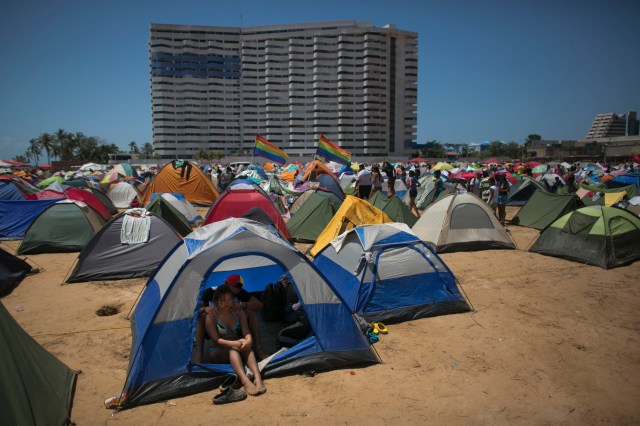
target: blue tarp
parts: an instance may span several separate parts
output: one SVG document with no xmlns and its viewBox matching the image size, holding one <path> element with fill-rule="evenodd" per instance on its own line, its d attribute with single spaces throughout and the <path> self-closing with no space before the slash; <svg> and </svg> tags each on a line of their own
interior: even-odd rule
<svg viewBox="0 0 640 426">
<path fill-rule="evenodd" d="M 59 199 L 54 199 L 50 200 L 16 201 L 0 201 L 0 239 L 21 239 L 29 226 L 37 216 L 49 206 L 59 201 Z"/>
<path fill-rule="evenodd" d="M 18 188 L 11 182 L 0 182 L 0 200 L 24 200 L 25 198 Z"/>
</svg>

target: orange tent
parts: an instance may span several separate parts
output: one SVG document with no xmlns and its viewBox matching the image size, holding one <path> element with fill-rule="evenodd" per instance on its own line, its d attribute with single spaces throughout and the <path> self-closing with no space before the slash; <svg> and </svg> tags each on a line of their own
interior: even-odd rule
<svg viewBox="0 0 640 426">
<path fill-rule="evenodd" d="M 281 173 L 280 177 L 284 180 L 288 182 L 293 182 L 295 179 L 296 173 L 299 171 L 296 169 L 294 170 Z"/>
<path fill-rule="evenodd" d="M 175 193 L 183 194 L 190 203 L 210 205 L 214 203 L 218 196 L 217 191 L 210 178 L 203 173 L 198 166 L 187 161 L 179 160 L 175 160 L 162 167 L 162 168 L 148 186 L 142 198 L 142 204 L 146 205 L 149 201 L 153 193 Z"/>
<path fill-rule="evenodd" d="M 323 173 L 327 174 L 331 176 L 337 180 L 335 176 L 329 168 L 323 163 L 317 160 L 310 162 L 306 167 L 302 179 L 303 183 L 307 181 L 311 178 L 313 172 L 315 176 Z"/>
</svg>

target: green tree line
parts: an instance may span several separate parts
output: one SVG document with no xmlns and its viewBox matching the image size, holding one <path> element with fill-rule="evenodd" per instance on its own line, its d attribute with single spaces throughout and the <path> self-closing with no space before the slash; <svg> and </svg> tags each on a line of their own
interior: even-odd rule
<svg viewBox="0 0 640 426">
<path fill-rule="evenodd" d="M 499 141 L 492 141 L 489 146 L 480 153 L 470 150 L 468 145 L 463 146 L 459 154 L 459 158 L 478 157 L 482 158 L 497 157 L 508 157 L 511 159 L 527 159 L 533 141 L 542 139 L 540 135 L 534 134 L 529 134 L 522 145 L 513 141 L 506 143 Z M 436 140 L 426 142 L 424 149 L 419 150 L 419 157 L 436 158 L 443 158 L 446 156 L 445 149 L 445 144 L 441 143 Z"/>
<path fill-rule="evenodd" d="M 36 138 L 30 139 L 28 146 L 24 154 L 15 156 L 13 160 L 27 163 L 33 161 L 34 164 L 38 164 L 41 156 L 44 155 L 48 164 L 50 164 L 52 159 L 57 159 L 63 161 L 69 161 L 105 163 L 109 162 L 109 154 L 115 154 L 120 152 L 119 148 L 114 144 L 109 144 L 105 141 L 95 136 L 87 136 L 81 132 L 68 132 L 63 129 L 60 129 L 53 133 L 43 133 Z M 131 141 L 129 145 L 131 152 L 141 154 L 147 158 L 151 158 L 153 154 L 153 147 L 151 143 L 145 143 L 141 151 L 137 146 L 137 142 Z"/>
</svg>

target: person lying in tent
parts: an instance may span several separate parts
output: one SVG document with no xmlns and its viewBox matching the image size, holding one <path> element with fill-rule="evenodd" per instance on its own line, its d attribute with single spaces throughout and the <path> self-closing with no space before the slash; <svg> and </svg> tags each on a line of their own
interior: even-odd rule
<svg viewBox="0 0 640 426">
<path fill-rule="evenodd" d="M 216 314 L 205 311 L 205 329 L 215 345 L 208 355 L 208 362 L 216 364 L 230 363 L 235 373 L 240 380 L 245 390 L 249 395 L 258 396 L 267 390 L 262 380 L 255 355 L 251 348 L 252 340 L 248 325 L 247 318 L 243 310 L 232 310 L 233 303 L 233 292 L 230 286 L 225 284 L 216 289 L 213 296 L 213 301 L 217 310 Z M 245 364 L 253 374 L 253 382 L 245 372 Z"/>
</svg>

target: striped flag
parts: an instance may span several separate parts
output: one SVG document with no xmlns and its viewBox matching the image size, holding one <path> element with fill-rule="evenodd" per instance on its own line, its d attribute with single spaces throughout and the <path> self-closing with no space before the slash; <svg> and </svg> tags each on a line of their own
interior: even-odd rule
<svg viewBox="0 0 640 426">
<path fill-rule="evenodd" d="M 321 134 L 320 137 L 319 144 L 317 148 L 316 156 L 321 156 L 327 161 L 332 161 L 349 166 L 351 163 L 351 152 L 345 150 L 333 143 Z"/>
<path fill-rule="evenodd" d="M 254 149 L 254 155 L 266 158 L 274 162 L 281 164 L 285 164 L 289 157 L 285 152 L 277 147 L 271 143 L 266 139 L 260 135 L 256 134 Z"/>
</svg>

